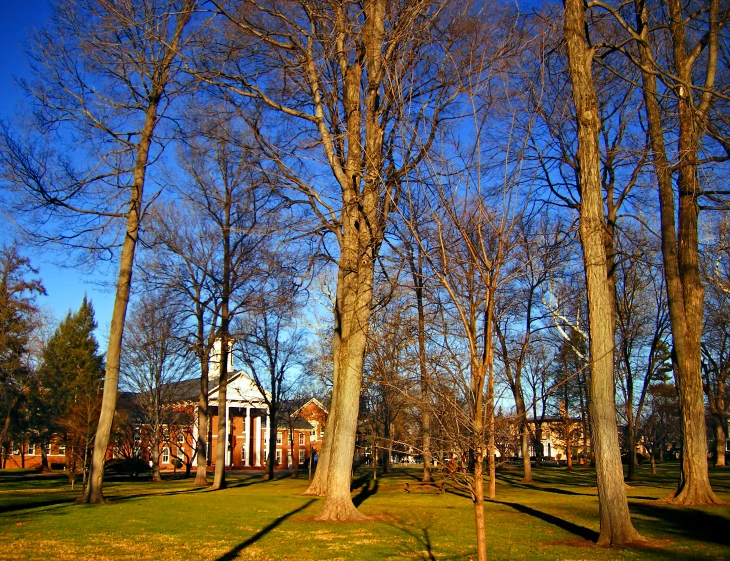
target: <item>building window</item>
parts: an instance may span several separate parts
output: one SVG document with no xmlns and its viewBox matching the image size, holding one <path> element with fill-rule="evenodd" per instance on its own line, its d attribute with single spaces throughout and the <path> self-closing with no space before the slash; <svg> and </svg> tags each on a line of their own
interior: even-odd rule
<svg viewBox="0 0 730 561">
<path fill-rule="evenodd" d="M 303 464 L 305 461 L 305 450 L 299 450 L 299 464 Z"/>
<path fill-rule="evenodd" d="M 20 455 L 20 450 L 18 444 L 15 442 L 13 442 L 12 445 L 12 455 Z"/>
<path fill-rule="evenodd" d="M 247 447 L 243 446 L 241 448 L 241 459 L 244 463 L 246 460 L 246 448 Z"/>
<path fill-rule="evenodd" d="M 305 437 L 304 433 L 300 432 L 298 436 L 298 442 L 299 446 L 303 446 L 305 443 Z"/>
<path fill-rule="evenodd" d="M 66 456 L 66 446 L 64 445 L 59 445 L 58 450 L 58 455 Z"/>
<path fill-rule="evenodd" d="M 324 432 L 325 432 L 323 428 L 321 429 L 320 430 L 320 438 L 323 438 L 324 436 Z"/>
<path fill-rule="evenodd" d="M 276 437 L 276 443 L 277 445 L 281 445 L 282 443 L 282 432 L 277 432 Z"/>
<path fill-rule="evenodd" d="M 168 464 L 170 460 L 170 452 L 169 448 L 166 447 L 162 449 L 162 460 L 161 460 L 163 464 Z"/>
<path fill-rule="evenodd" d="M 51 454 L 51 445 L 52 444 L 48 443 L 46 444 L 45 445 L 45 453 L 47 456 Z"/>
<path fill-rule="evenodd" d="M 276 460 L 276 465 L 281 465 L 282 459 L 282 451 L 277 449 L 276 451 L 275 462 Z"/>
<path fill-rule="evenodd" d="M 33 443 L 29 443 L 28 446 L 28 455 L 35 455 L 36 453 L 36 445 Z"/>
</svg>

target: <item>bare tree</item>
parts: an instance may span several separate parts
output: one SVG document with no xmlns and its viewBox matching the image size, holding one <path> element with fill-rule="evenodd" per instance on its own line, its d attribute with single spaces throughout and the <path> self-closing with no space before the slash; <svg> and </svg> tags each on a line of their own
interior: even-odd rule
<svg viewBox="0 0 730 561">
<path fill-rule="evenodd" d="M 497 354 L 514 399 L 520 433 L 520 447 L 523 464 L 523 481 L 532 482 L 531 466 L 529 450 L 530 432 L 522 375 L 525 362 L 529 354 L 533 336 L 545 324 L 540 307 L 540 296 L 558 263 L 562 263 L 559 245 L 564 237 L 559 226 L 544 219 L 535 226 L 529 223 L 521 224 L 516 233 L 517 241 L 516 255 L 512 262 L 515 272 L 509 285 L 505 286 L 497 306 L 495 332 L 498 341 Z"/>
<path fill-rule="evenodd" d="M 364 354 L 373 295 L 374 267 L 393 205 L 398 202 L 402 181 L 429 149 L 442 114 L 453 98 L 451 65 L 456 51 L 446 56 L 460 34 L 453 14 L 440 1 L 424 0 L 406 5 L 390 5 L 384 0 L 369 0 L 363 4 L 341 1 L 289 3 L 274 0 L 246 2 L 234 9 L 215 1 L 231 22 L 228 37 L 235 37 L 234 50 L 226 53 L 225 63 L 207 74 L 210 80 L 224 83 L 233 97 L 257 100 L 262 111 L 274 117 L 257 121 L 258 139 L 276 165 L 282 180 L 294 190 L 293 198 L 310 205 L 323 229 L 336 237 L 337 286 L 334 313 L 334 382 L 332 403 L 319 465 L 309 493 L 326 496 L 319 520 L 346 520 L 362 518 L 351 501 L 350 482 Z M 310 160 L 313 171 L 304 171 L 299 158 Z M 281 117 L 286 118 L 286 134 L 282 134 Z M 330 180 L 318 181 L 324 172 Z"/>
<path fill-rule="evenodd" d="M 218 322 L 220 311 L 220 291 L 215 282 L 216 271 L 220 270 L 217 250 L 219 243 L 214 230 L 209 227 L 205 214 L 200 212 L 197 206 L 189 201 L 178 201 L 167 205 L 158 204 L 153 207 L 146 231 L 146 235 L 152 248 L 142 266 L 148 284 L 160 287 L 175 296 L 182 313 L 186 316 L 190 325 L 187 340 L 198 360 L 200 371 L 200 391 L 197 406 L 197 422 L 198 436 L 195 443 L 196 475 L 195 485 L 207 485 L 207 437 L 210 418 L 208 403 L 210 363 L 218 331 Z"/>
<path fill-rule="evenodd" d="M 707 447 L 702 389 L 701 348 L 704 291 L 699 268 L 699 222 L 700 200 L 704 195 L 722 204 L 721 194 L 711 187 L 703 188 L 699 172 L 702 166 L 726 160 L 729 146 L 713 123 L 713 110 L 727 99 L 727 83 L 721 73 L 722 34 L 729 17 L 719 0 L 702 1 L 696 9 L 677 0 L 667 0 L 656 7 L 643 0 L 633 3 L 633 12 L 625 13 L 609 3 L 595 1 L 595 6 L 610 13 L 626 34 L 626 39 L 617 46 L 640 70 L 646 120 L 659 196 L 661 244 L 673 345 L 673 361 L 681 411 L 683 442 L 682 465 L 677 491 L 668 499 L 671 503 L 687 505 L 718 504 L 719 500 L 712 490 L 707 469 Z M 719 149 L 719 154 L 700 155 L 710 144 Z M 675 150 L 668 147 L 668 137 L 676 140 Z M 668 135 L 670 125 L 674 134 Z"/>
<path fill-rule="evenodd" d="M 705 302 L 706 312 L 702 344 L 702 363 L 704 392 L 707 397 L 710 414 L 712 419 L 715 439 L 714 457 L 716 466 L 726 466 L 726 453 L 728 437 L 727 430 L 727 405 L 730 399 L 730 318 L 727 313 L 730 308 L 730 263 L 728 259 L 728 243 L 730 239 L 730 225 L 724 216 L 715 227 L 716 236 L 708 245 L 705 251 L 706 255 L 703 273 L 707 294 Z"/>
<path fill-rule="evenodd" d="M 179 196 L 195 211 L 205 218 L 201 225 L 215 241 L 205 248 L 213 251 L 212 267 L 209 273 L 216 296 L 208 305 L 212 318 L 218 317 L 216 339 L 221 341 L 220 364 L 218 369 L 219 407 L 226 403 L 228 371 L 228 357 L 232 347 L 231 322 L 255 300 L 256 284 L 262 277 L 261 254 L 260 249 L 274 225 L 271 219 L 277 206 L 263 169 L 259 151 L 253 146 L 249 130 L 241 120 L 232 118 L 219 107 L 217 111 L 207 106 L 198 117 L 197 125 L 181 152 L 180 164 L 185 173 L 185 189 L 180 190 Z M 218 429 L 215 471 L 213 489 L 225 488 L 226 448 L 227 444 L 225 423 L 220 423 Z M 198 344 L 203 341 L 199 319 L 196 339 Z M 201 396 L 204 385 L 201 379 Z"/>
<path fill-rule="evenodd" d="M 623 410 L 626 422 L 628 466 L 627 480 L 635 478 L 636 448 L 639 427 L 637 422 L 642 416 L 648 389 L 652 382 L 659 380 L 666 370 L 670 355 L 668 342 L 669 318 L 657 248 L 652 248 L 642 232 L 627 232 L 621 235 L 617 244 L 616 283 L 617 287 L 616 304 L 617 376 L 622 390 L 624 403 Z M 632 234 L 635 240 L 627 239 Z"/>
<path fill-rule="evenodd" d="M 281 262 L 285 255 L 269 255 L 265 281 L 259 285 L 259 294 L 256 301 L 235 324 L 235 338 L 239 343 L 240 355 L 268 408 L 269 436 L 267 466 L 267 477 L 272 480 L 274 476 L 277 430 L 282 420 L 282 409 L 298 385 L 295 372 L 300 363 L 303 346 L 303 332 L 297 324 L 298 310 L 303 302 L 297 282 L 298 275 L 293 268 Z M 293 425 L 288 432 L 293 440 Z"/>
<path fill-rule="evenodd" d="M 129 1 L 121 5 L 109 0 L 58 0 L 53 7 L 51 25 L 34 36 L 30 55 L 36 80 L 23 85 L 36 107 L 37 134 L 22 142 L 7 126 L 3 127 L 0 160 L 4 165 L 5 181 L 26 196 L 19 204 L 34 211 L 36 219 L 31 228 L 42 237 L 101 252 L 120 247 L 118 279 L 107 353 L 103 404 L 95 442 L 90 481 L 84 499 L 91 504 L 104 502 L 102 489 L 104 465 L 116 404 L 123 327 L 130 293 L 135 252 L 146 200 L 144 195 L 148 166 L 159 158 L 164 140 L 159 134 L 160 122 L 169 111 L 171 104 L 186 88 L 181 71 L 181 54 L 191 37 L 187 30 L 198 0 Z M 58 226 L 49 234 L 48 226 Z"/>
<path fill-rule="evenodd" d="M 147 293 L 132 307 L 125 334 L 121 365 L 121 375 L 124 388 L 134 393 L 134 404 L 140 414 L 138 418 L 149 442 L 153 473 L 152 481 L 161 481 L 159 459 L 161 445 L 169 442 L 169 436 L 175 422 L 174 401 L 178 398 L 177 383 L 190 376 L 191 371 L 179 311 L 166 293 Z"/>
<path fill-rule="evenodd" d="M 578 160 L 580 172 L 580 229 L 588 298 L 588 315 L 590 330 L 591 410 L 593 448 L 596 458 L 596 468 L 599 497 L 600 531 L 598 543 L 615 545 L 643 540 L 631 523 L 623 480 L 623 474 L 618 439 L 615 407 L 614 364 L 614 307 L 608 276 L 606 249 L 604 244 L 605 224 L 601 180 L 599 140 L 600 124 L 597 99 L 592 73 L 594 50 L 589 45 L 585 36 L 585 15 L 583 3 L 579 0 L 568 0 L 565 6 L 565 26 L 564 31 L 572 90 L 577 119 L 578 143 Z"/>
</svg>

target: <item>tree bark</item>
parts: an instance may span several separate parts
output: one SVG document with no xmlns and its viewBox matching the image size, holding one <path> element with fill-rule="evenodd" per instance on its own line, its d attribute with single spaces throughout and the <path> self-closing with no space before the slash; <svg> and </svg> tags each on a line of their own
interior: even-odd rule
<svg viewBox="0 0 730 561">
<path fill-rule="evenodd" d="M 675 197 L 671 167 L 667 156 L 655 74 L 649 71 L 654 65 L 650 44 L 647 7 L 642 0 L 635 0 L 639 53 L 642 64 L 642 84 L 649 132 L 659 190 L 661 241 L 673 342 L 673 362 L 681 412 L 682 446 L 680 479 L 677 491 L 668 499 L 672 504 L 691 505 L 721 504 L 712 490 L 708 475 L 706 430 L 701 370 L 701 339 L 704 291 L 700 278 L 698 255 L 698 199 L 699 195 L 697 155 L 706 122 L 709 98 L 717 57 L 718 0 L 711 2 L 709 16 L 714 32 L 709 35 L 707 90 L 698 108 L 694 107 L 692 92 L 684 92 L 679 86 L 678 180 L 678 232 L 675 226 Z M 682 7 L 678 0 L 668 0 L 673 57 L 678 77 L 686 84 L 692 84 L 692 65 L 686 51 Z"/>
<path fill-rule="evenodd" d="M 229 443 L 226 437 L 228 428 L 227 411 L 228 356 L 230 351 L 229 346 L 229 331 L 230 317 L 229 308 L 232 268 L 231 237 L 231 217 L 232 205 L 230 188 L 225 191 L 224 211 L 225 215 L 222 234 L 223 240 L 223 270 L 221 300 L 221 316 L 220 337 L 221 343 L 219 373 L 218 414 L 218 423 L 215 470 L 212 490 L 219 490 L 226 488 L 225 471 Z"/>
<path fill-rule="evenodd" d="M 334 359 L 339 362 L 337 373 L 337 387 L 332 389 L 336 397 L 329 423 L 333 428 L 328 466 L 326 498 L 318 520 L 353 520 L 366 518 L 352 504 L 350 487 L 364 359 L 372 304 L 375 262 L 384 234 L 383 218 L 379 216 L 382 192 L 383 154 L 383 132 L 379 118 L 381 109 L 379 99 L 383 76 L 382 50 L 385 36 L 386 1 L 370 0 L 364 3 L 365 26 L 363 39 L 364 63 L 352 62 L 344 77 L 344 104 L 348 114 L 348 146 L 347 171 L 342 184 L 343 206 L 341 216 L 340 250 L 335 311 L 340 329 L 339 342 Z M 362 151 L 361 88 L 363 71 L 367 77 L 364 102 L 364 152 Z M 361 157 L 365 159 L 364 180 L 361 188 L 362 164 Z"/>
<path fill-rule="evenodd" d="M 725 459 L 725 455 L 727 443 L 727 436 L 724 423 L 725 421 L 724 416 L 715 417 L 714 424 L 716 443 L 716 467 L 725 467 L 726 463 Z"/>
<path fill-rule="evenodd" d="M 334 430 L 333 413 L 336 408 L 337 400 L 337 390 L 339 387 L 339 350 L 341 346 L 341 327 L 340 316 L 334 309 L 334 333 L 332 342 L 333 350 L 333 385 L 332 396 L 330 406 L 330 411 L 325 428 L 325 432 L 314 477 L 304 495 L 313 496 L 325 496 L 327 489 L 327 485 L 329 469 L 330 453 Z M 337 307 L 337 302 L 340 301 L 343 286 L 338 282 L 336 289 L 336 295 L 335 308 Z"/>
<path fill-rule="evenodd" d="M 475 517 L 475 525 L 477 540 L 477 561 L 487 561 L 487 553 L 486 530 L 484 508 L 483 468 L 483 459 L 480 453 L 475 460 L 473 501 Z"/>
<path fill-rule="evenodd" d="M 196 444 L 196 474 L 195 485 L 206 486 L 208 482 L 207 479 L 207 440 L 209 417 L 208 402 L 209 384 L 208 375 L 209 373 L 208 358 L 201 359 L 201 377 L 200 394 L 198 404 L 198 438 Z"/>
<path fill-rule="evenodd" d="M 614 341 L 612 329 L 612 300 L 609 290 L 604 240 L 605 222 L 603 207 L 598 137 L 600 125 L 596 93 L 592 75 L 593 50 L 588 46 L 584 33 L 586 23 L 582 0 L 565 0 L 565 32 L 571 85 L 577 118 L 581 197 L 580 218 L 580 230 L 587 287 L 590 335 L 591 409 L 593 447 L 596 458 L 596 469 L 599 503 L 600 529 L 598 543 L 604 545 L 620 545 L 643 540 L 631 523 L 624 484 L 617 430 L 614 391 Z"/>
<path fill-rule="evenodd" d="M 123 244 L 115 299 L 112 316 L 107 355 L 101 411 L 94 443 L 92 461 L 89 473 L 89 482 L 82 500 L 90 504 L 104 504 L 103 487 L 104 465 L 116 407 L 122 339 L 125 318 L 131 290 L 132 275 L 135 251 L 139 230 L 139 223 L 147 158 L 156 111 L 150 111 L 148 115 L 147 127 L 149 132 L 144 153 L 140 150 L 138 157 L 138 165 L 135 171 L 136 180 L 133 188 L 127 219 L 126 233 Z"/>
<path fill-rule="evenodd" d="M 130 296 L 135 253 L 139 232 L 145 181 L 150 149 L 158 119 L 158 109 L 166 88 L 172 63 L 177 56 L 183 31 L 193 12 L 191 3 L 181 10 L 176 23 L 176 28 L 155 71 L 144 122 L 137 148 L 127 213 L 125 231 L 120 260 L 119 271 L 110 329 L 101 411 L 94 441 L 92 461 L 89 472 L 89 482 L 81 501 L 91 504 L 100 504 L 104 503 L 103 490 L 104 465 L 116 407 L 122 341 L 125 318 Z"/>
<path fill-rule="evenodd" d="M 420 399 L 421 403 L 420 407 L 421 421 L 422 452 L 424 467 L 422 478 L 423 482 L 432 482 L 431 421 L 430 388 L 427 365 L 426 338 L 426 326 L 424 300 L 423 260 L 420 254 L 420 246 L 416 245 L 409 248 L 409 257 L 411 272 L 416 300 L 418 328 L 417 334 L 419 366 L 419 376 L 421 394 Z M 418 251 L 419 255 L 414 257 L 413 250 Z"/>
</svg>

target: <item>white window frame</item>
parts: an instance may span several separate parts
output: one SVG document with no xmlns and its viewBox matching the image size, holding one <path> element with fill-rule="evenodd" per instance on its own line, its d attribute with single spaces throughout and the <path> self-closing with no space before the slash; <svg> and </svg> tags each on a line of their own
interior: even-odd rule
<svg viewBox="0 0 730 561">
<path fill-rule="evenodd" d="M 44 444 L 46 456 L 47 456 L 51 455 L 51 444 L 49 443 Z"/>
<path fill-rule="evenodd" d="M 12 455 L 20 455 L 20 448 L 18 444 L 14 441 L 13 440 L 11 447 L 11 451 Z"/>
<path fill-rule="evenodd" d="M 170 462 L 170 449 L 166 446 L 167 447 L 163 447 L 161 454 L 161 463 L 165 464 L 169 464 Z"/>
<path fill-rule="evenodd" d="M 277 465 L 281 465 L 282 461 L 282 450 L 278 449 L 276 450 L 275 459 L 275 464 Z"/>
<path fill-rule="evenodd" d="M 276 444 L 278 445 L 282 445 L 283 441 L 283 435 L 282 431 L 277 431 L 276 436 Z"/>
<path fill-rule="evenodd" d="M 298 435 L 298 442 L 299 446 L 304 446 L 305 444 L 305 435 L 303 432 L 299 432 Z"/>
<path fill-rule="evenodd" d="M 27 454 L 28 456 L 32 456 L 36 455 L 36 444 L 34 443 L 28 443 Z"/>
<path fill-rule="evenodd" d="M 58 455 L 65 456 L 66 454 L 66 448 L 65 444 L 62 444 L 58 446 Z"/>
<path fill-rule="evenodd" d="M 299 465 L 303 464 L 305 461 L 305 451 L 304 449 L 300 449 L 299 452 Z"/>
</svg>

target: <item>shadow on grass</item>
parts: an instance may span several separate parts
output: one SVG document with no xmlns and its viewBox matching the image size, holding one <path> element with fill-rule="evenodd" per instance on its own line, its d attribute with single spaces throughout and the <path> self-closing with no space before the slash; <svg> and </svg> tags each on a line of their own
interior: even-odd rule
<svg viewBox="0 0 730 561">
<path fill-rule="evenodd" d="M 730 535 L 728 531 L 730 524 L 728 517 L 694 508 L 688 508 L 648 503 L 632 503 L 630 508 L 632 513 L 642 515 L 653 519 L 645 523 L 660 532 L 678 535 L 684 539 L 689 539 L 726 546 L 730 546 Z"/>
<path fill-rule="evenodd" d="M 252 476 L 245 479 L 241 479 L 227 480 L 226 484 L 226 488 L 241 488 L 264 483 L 270 483 L 276 481 L 280 479 L 286 479 L 283 477 L 275 478 L 271 480 L 267 480 L 262 476 Z M 207 487 L 203 489 L 209 490 Z"/>
<path fill-rule="evenodd" d="M 293 510 L 288 513 L 277 518 L 277 519 L 260 530 L 252 536 L 239 544 L 226 553 L 216 559 L 215 561 L 231 561 L 237 558 L 239 553 L 247 547 L 253 544 L 280 525 L 283 522 L 295 514 L 304 510 L 313 503 L 316 499 L 311 499 L 303 505 Z"/>
<path fill-rule="evenodd" d="M 417 548 L 411 548 L 413 554 L 419 555 L 418 559 L 423 559 L 427 561 L 436 561 L 436 558 L 433 553 L 432 548 L 432 544 L 428 528 L 419 528 L 420 532 L 414 529 L 409 529 L 401 526 L 397 526 L 398 529 L 415 540 L 418 545 Z"/>
<path fill-rule="evenodd" d="M 366 500 L 377 493 L 379 486 L 379 480 L 367 480 L 364 484 L 360 486 L 360 492 L 356 496 L 352 498 L 353 503 L 356 508 L 358 507 Z"/>
<path fill-rule="evenodd" d="M 3 514 L 24 510 L 37 509 L 59 505 L 69 505 L 74 504 L 78 497 L 74 496 L 72 497 L 60 497 L 38 501 L 28 502 L 20 502 L 16 504 L 2 505 L 0 508 Z"/>
<path fill-rule="evenodd" d="M 595 543 L 599 537 L 599 533 L 593 530 L 573 523 L 558 517 L 518 503 L 499 501 L 492 501 L 510 507 L 517 511 L 539 519 L 558 527 L 581 538 Z"/>
</svg>

